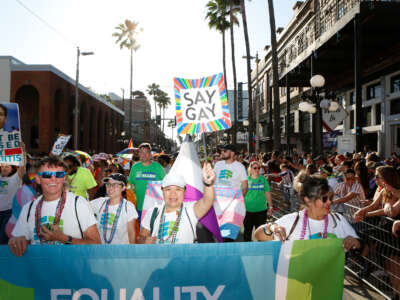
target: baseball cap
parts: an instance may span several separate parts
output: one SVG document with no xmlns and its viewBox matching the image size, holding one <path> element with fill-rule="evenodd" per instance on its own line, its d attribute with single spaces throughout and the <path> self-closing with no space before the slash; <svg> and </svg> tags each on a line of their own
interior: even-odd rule
<svg viewBox="0 0 400 300">
<path fill-rule="evenodd" d="M 168 173 L 164 178 L 162 182 L 162 188 L 173 185 L 176 186 L 183 188 L 185 188 L 186 184 L 185 180 L 184 180 L 183 176 L 182 176 L 178 174 L 174 174 Z"/>
<path fill-rule="evenodd" d="M 220 149 L 227 150 L 229 150 L 233 152 L 236 152 L 236 147 L 234 145 L 230 144 L 227 144 L 220 146 Z"/>
<path fill-rule="evenodd" d="M 125 186 L 127 183 L 127 181 L 126 176 L 120 173 L 114 173 L 103 179 L 103 183 L 106 183 L 111 179 L 118 182 L 123 183 Z"/>
</svg>

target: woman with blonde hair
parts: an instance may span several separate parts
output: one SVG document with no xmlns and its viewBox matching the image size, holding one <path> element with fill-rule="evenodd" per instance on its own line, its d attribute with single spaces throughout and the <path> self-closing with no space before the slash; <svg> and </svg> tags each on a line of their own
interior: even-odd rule
<svg viewBox="0 0 400 300">
<path fill-rule="evenodd" d="M 249 166 L 248 171 L 248 191 L 245 196 L 246 215 L 244 221 L 244 241 L 251 241 L 252 234 L 253 228 L 257 229 L 261 225 L 265 223 L 267 217 L 267 213 L 272 216 L 272 199 L 271 194 L 269 190 L 269 186 L 268 182 L 264 176 L 260 175 L 261 163 L 258 161 L 252 161 Z"/>
</svg>

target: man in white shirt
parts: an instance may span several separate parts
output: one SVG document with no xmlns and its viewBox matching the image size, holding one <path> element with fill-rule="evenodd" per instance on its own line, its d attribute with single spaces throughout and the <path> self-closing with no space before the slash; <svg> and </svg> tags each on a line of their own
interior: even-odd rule
<svg viewBox="0 0 400 300">
<path fill-rule="evenodd" d="M 36 183 L 41 185 L 42 195 L 33 201 L 26 204 L 23 208 L 12 233 L 13 238 L 10 239 L 8 244 L 12 253 L 17 256 L 22 256 L 26 252 L 28 244 L 101 244 L 101 239 L 96 224 L 97 223 L 94 215 L 87 200 L 70 192 L 64 188 L 66 177 L 66 166 L 62 161 L 55 157 L 46 157 L 40 161 L 37 167 L 37 171 Z"/>
<path fill-rule="evenodd" d="M 236 161 L 236 156 L 235 149 L 234 145 L 228 145 L 221 146 L 221 160 L 216 163 L 214 167 L 214 170 L 217 176 L 216 184 L 218 185 L 236 187 L 242 189 L 243 197 L 245 196 L 248 190 L 248 183 L 247 174 L 244 166 L 240 162 Z"/>
</svg>

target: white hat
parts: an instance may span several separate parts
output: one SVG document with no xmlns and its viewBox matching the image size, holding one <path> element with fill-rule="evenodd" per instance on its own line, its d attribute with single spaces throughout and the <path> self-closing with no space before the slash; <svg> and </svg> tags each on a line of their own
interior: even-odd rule
<svg viewBox="0 0 400 300">
<path fill-rule="evenodd" d="M 164 178 L 162 182 L 162 188 L 173 185 L 173 186 L 177 186 L 183 188 L 185 188 L 186 184 L 184 179 L 183 176 L 182 176 L 178 174 L 174 174 L 168 173 Z"/>
</svg>

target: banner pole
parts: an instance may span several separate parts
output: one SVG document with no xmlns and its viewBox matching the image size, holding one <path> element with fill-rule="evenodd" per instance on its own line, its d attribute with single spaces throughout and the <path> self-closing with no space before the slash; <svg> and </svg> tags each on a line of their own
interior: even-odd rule
<svg viewBox="0 0 400 300">
<path fill-rule="evenodd" d="M 206 132 L 203 132 L 202 134 L 203 144 L 205 156 L 205 161 L 207 161 L 207 155 L 206 140 Z"/>
</svg>

